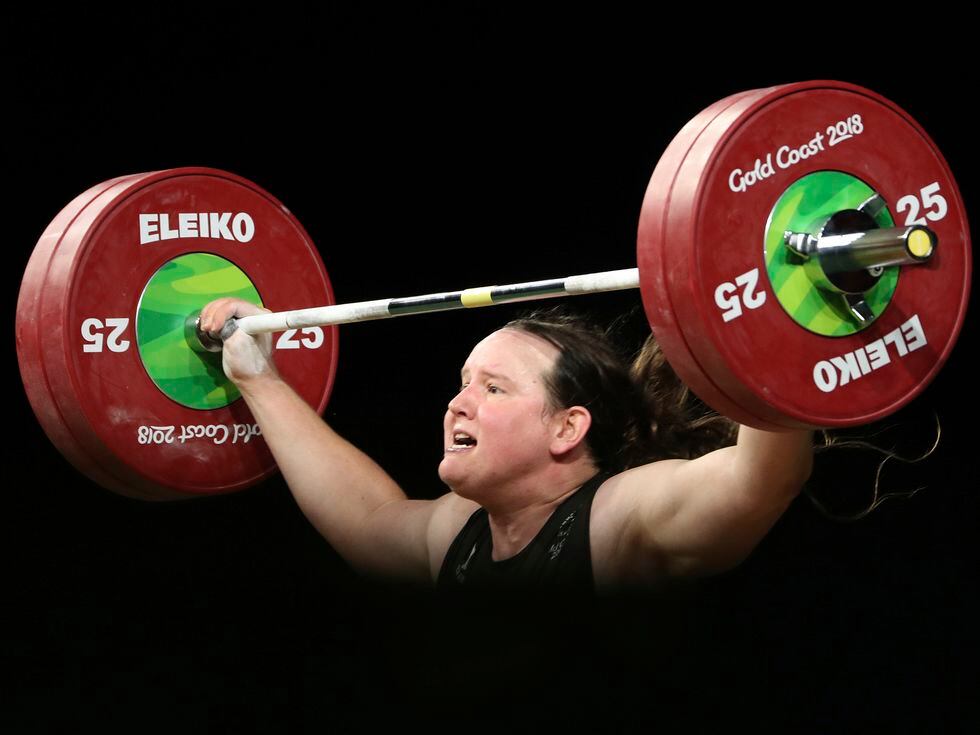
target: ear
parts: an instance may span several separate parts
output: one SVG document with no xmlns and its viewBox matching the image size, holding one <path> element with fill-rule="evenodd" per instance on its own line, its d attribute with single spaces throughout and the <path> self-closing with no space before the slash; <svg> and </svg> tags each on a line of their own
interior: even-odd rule
<svg viewBox="0 0 980 735">
<path fill-rule="evenodd" d="M 581 406 L 574 406 L 555 413 L 554 419 L 555 423 L 553 437 L 550 449 L 553 455 L 566 455 L 584 442 L 585 437 L 591 425 L 591 414 L 587 409 Z"/>
</svg>

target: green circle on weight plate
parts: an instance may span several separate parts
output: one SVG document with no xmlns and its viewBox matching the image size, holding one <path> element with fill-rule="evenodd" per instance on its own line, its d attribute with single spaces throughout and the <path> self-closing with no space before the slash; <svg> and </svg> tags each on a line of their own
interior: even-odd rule
<svg viewBox="0 0 980 735">
<path fill-rule="evenodd" d="M 786 246 L 783 237 L 785 231 L 804 232 L 816 235 L 829 217 L 842 210 L 855 209 L 876 194 L 872 188 L 856 177 L 839 171 L 820 171 L 806 175 L 789 186 L 779 199 L 770 214 L 765 237 L 765 254 L 767 269 L 773 291 L 782 307 L 798 324 L 815 333 L 826 336 L 846 336 L 856 333 L 873 323 L 874 319 L 862 324 L 850 314 L 842 296 L 816 287 L 807 275 L 803 266 Z M 876 320 L 888 305 L 896 288 L 899 272 L 899 266 L 887 266 L 876 284 L 863 296 Z M 887 207 L 883 207 L 874 219 L 881 228 L 894 227 L 894 221 Z"/>
<path fill-rule="evenodd" d="M 222 370 L 221 353 L 195 349 L 194 319 L 203 306 L 218 297 L 240 298 L 262 306 L 260 296 L 249 278 L 236 265 L 222 257 L 206 253 L 189 253 L 167 262 L 151 277 L 142 294 L 137 308 L 136 335 L 139 353 L 148 375 L 162 392 L 176 402 L 191 408 L 206 410 L 227 406 L 241 395 Z"/>
</svg>

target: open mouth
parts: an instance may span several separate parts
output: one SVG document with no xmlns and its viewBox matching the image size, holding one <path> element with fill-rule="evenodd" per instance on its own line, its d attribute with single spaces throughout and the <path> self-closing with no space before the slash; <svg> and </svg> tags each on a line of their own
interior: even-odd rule
<svg viewBox="0 0 980 735">
<path fill-rule="evenodd" d="M 453 433 L 453 443 L 447 448 L 447 452 L 463 452 L 476 446 L 477 442 L 474 438 L 464 432 L 457 431 Z"/>
</svg>

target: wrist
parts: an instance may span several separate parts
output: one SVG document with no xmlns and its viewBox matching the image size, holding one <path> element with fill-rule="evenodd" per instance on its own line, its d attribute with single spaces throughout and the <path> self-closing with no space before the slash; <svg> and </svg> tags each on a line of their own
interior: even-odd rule
<svg viewBox="0 0 980 735">
<path fill-rule="evenodd" d="M 267 370 L 242 376 L 236 376 L 234 383 L 246 400 L 253 397 L 266 393 L 279 390 L 286 385 L 276 369 L 271 364 Z"/>
</svg>

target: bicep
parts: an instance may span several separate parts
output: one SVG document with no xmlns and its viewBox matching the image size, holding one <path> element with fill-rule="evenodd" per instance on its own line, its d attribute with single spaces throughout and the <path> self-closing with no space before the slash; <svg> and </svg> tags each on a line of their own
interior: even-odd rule
<svg viewBox="0 0 980 735">
<path fill-rule="evenodd" d="M 658 560 L 657 568 L 672 576 L 712 573 L 730 568 L 744 559 L 772 527 L 797 493 L 802 482 L 797 473 L 766 472 L 768 465 L 746 461 L 745 446 L 719 449 L 695 460 L 662 462 L 628 471 L 623 477 L 623 500 L 631 506 L 629 535 L 636 539 L 635 547 Z"/>
<path fill-rule="evenodd" d="M 735 447 L 729 447 L 681 464 L 676 470 L 672 487 L 668 494 L 672 496 L 669 512 L 657 520 L 661 527 L 656 534 L 668 550 L 671 572 L 678 574 L 693 574 L 718 572 L 732 567 L 744 560 L 780 517 L 796 494 L 796 490 L 776 477 L 768 478 L 758 473 L 741 471 Z"/>
</svg>

